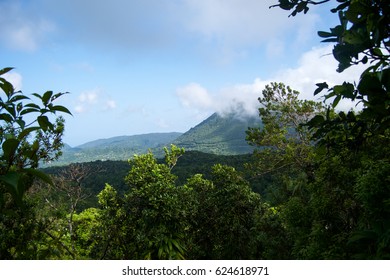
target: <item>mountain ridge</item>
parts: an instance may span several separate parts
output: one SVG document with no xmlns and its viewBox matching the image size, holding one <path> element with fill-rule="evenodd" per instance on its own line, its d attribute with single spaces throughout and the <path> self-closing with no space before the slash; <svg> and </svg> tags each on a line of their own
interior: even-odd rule
<svg viewBox="0 0 390 280">
<path fill-rule="evenodd" d="M 181 135 L 174 142 L 175 145 L 182 147 L 187 150 L 195 150 L 207 153 L 222 155 L 233 155 L 251 153 L 254 149 L 245 141 L 247 128 L 261 126 L 261 122 L 258 118 L 250 116 L 242 117 L 235 114 L 221 115 L 214 113 L 208 118 Z"/>
<path fill-rule="evenodd" d="M 253 148 L 246 142 L 245 138 L 248 127 L 258 127 L 261 123 L 260 119 L 253 117 L 238 117 L 234 114 L 222 115 L 214 113 L 194 127 L 190 128 L 187 132 L 150 133 L 126 136 L 118 136 L 94 140 L 74 147 L 65 144 L 63 150 L 63 154 L 58 160 L 45 166 L 65 165 L 78 162 L 84 162 L 112 160 L 127 160 L 137 154 L 147 153 L 150 149 L 157 157 L 163 157 L 163 147 L 173 144 L 186 150 L 191 151 L 197 151 L 219 155 L 230 155 L 247 154 L 252 152 Z"/>
</svg>

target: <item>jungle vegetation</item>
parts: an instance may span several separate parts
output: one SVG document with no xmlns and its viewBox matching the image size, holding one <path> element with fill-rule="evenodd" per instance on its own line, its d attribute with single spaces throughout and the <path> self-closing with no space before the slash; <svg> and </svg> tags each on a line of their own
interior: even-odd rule
<svg viewBox="0 0 390 280">
<path fill-rule="evenodd" d="M 299 99 L 299 92 L 281 83 L 269 83 L 259 96 L 259 115 L 263 126 L 248 128 L 245 140 L 255 148 L 254 153 L 237 164 L 217 162 L 205 171 L 198 169 L 179 176 L 175 171 L 185 157 L 185 149 L 173 145 L 164 149 L 165 159 L 159 160 L 150 152 L 129 159 L 127 172 L 122 176 L 123 186 L 113 181 L 97 188 L 96 204 L 80 207 L 89 196 L 84 187 L 86 180 L 92 171 L 85 165 L 71 165 L 56 176 L 50 176 L 38 168 L 41 161 L 54 160 L 60 155 L 64 120 L 60 115 L 53 121 L 49 117 L 58 113 L 71 113 L 64 107 L 53 102 L 65 93 L 33 94 L 31 98 L 15 90 L 3 76 L 10 68 L 0 70 L 1 103 L 0 207 L 0 259 L 390 259 L 390 253 L 390 116 L 390 79 L 389 56 L 390 8 L 386 0 L 337 0 L 337 5 L 330 11 L 339 15 L 340 24 L 318 34 L 325 42 L 334 44 L 333 56 L 339 63 L 338 72 L 358 64 L 368 65 L 357 83 L 348 81 L 331 87 L 325 82 L 317 84 L 316 94 L 326 91 L 324 98 L 332 104 Z M 275 6 L 290 11 L 292 17 L 309 12 L 311 6 L 329 1 L 279 0 Z M 337 104 L 342 99 L 360 101 L 363 110 L 346 112 L 337 110 Z M 33 117 L 33 122 L 26 122 L 26 116 Z"/>
</svg>

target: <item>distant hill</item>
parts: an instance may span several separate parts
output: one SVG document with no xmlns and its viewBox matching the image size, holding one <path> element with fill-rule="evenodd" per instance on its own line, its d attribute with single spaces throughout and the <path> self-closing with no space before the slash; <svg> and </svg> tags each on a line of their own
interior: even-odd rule
<svg viewBox="0 0 390 280">
<path fill-rule="evenodd" d="M 82 162 L 113 160 L 126 160 L 130 158 L 135 154 L 140 154 L 147 153 L 149 149 L 159 151 L 162 153 L 162 147 L 168 146 L 177 138 L 182 134 L 177 132 L 170 133 L 154 133 L 129 136 L 121 136 L 104 139 L 101 139 L 89 142 L 73 148 L 66 144 L 63 149 L 63 154 L 59 160 L 50 164 L 49 166 L 60 165 L 66 165 L 71 163 Z"/>
<path fill-rule="evenodd" d="M 147 153 L 149 149 L 158 157 L 163 157 L 163 147 L 168 146 L 172 143 L 189 151 L 198 151 L 211 154 L 222 155 L 235 155 L 251 153 L 254 149 L 245 141 L 247 127 L 257 127 L 262 124 L 258 117 L 239 117 L 234 114 L 223 116 L 216 113 L 183 134 L 178 132 L 166 133 L 156 133 L 128 136 L 121 136 L 97 140 L 86 143 L 76 147 L 72 147 L 65 145 L 63 149 L 63 154 L 59 160 L 44 166 L 66 165 L 71 163 L 113 160 L 127 160 L 135 154 L 140 154 Z"/>
<path fill-rule="evenodd" d="M 215 113 L 196 126 L 180 136 L 174 141 L 174 144 L 187 150 L 193 150 L 220 155 L 233 155 L 249 153 L 253 152 L 253 147 L 246 142 L 246 130 L 250 127 L 258 127 L 262 124 L 258 117 L 242 117 L 232 114 L 224 116 Z"/>
</svg>

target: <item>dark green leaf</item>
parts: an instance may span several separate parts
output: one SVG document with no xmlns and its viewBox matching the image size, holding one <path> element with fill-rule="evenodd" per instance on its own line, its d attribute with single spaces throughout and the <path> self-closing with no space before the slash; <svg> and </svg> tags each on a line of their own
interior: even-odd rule
<svg viewBox="0 0 390 280">
<path fill-rule="evenodd" d="M 13 121 L 13 117 L 9 114 L 3 113 L 1 114 L 0 115 L 0 120 L 3 120 L 7 122 L 11 122 Z"/>
<path fill-rule="evenodd" d="M 23 175 L 20 173 L 13 171 L 12 171 L 0 176 L 0 180 L 7 189 L 17 203 L 21 202 L 24 191 L 23 185 L 20 182 Z"/>
<path fill-rule="evenodd" d="M 323 123 L 325 120 L 324 116 L 320 115 L 317 115 L 311 119 L 307 124 L 309 127 L 319 127 L 319 125 Z"/>
<path fill-rule="evenodd" d="M 0 75 L 2 75 L 14 69 L 11 67 L 7 67 L 0 70 Z"/>
<path fill-rule="evenodd" d="M 316 84 L 317 88 L 314 93 L 314 95 L 316 95 L 322 91 L 322 90 L 327 89 L 328 89 L 328 84 L 325 82 L 321 83 L 318 83 Z"/>
<path fill-rule="evenodd" d="M 39 112 L 40 110 L 32 108 L 28 108 L 23 110 L 20 112 L 20 115 L 23 115 L 35 112 Z"/>
<path fill-rule="evenodd" d="M 343 96 L 340 95 L 336 96 L 336 97 L 333 102 L 332 105 L 334 108 L 336 107 L 341 99 L 341 97 Z"/>
<path fill-rule="evenodd" d="M 14 89 L 13 85 L 9 82 L 3 79 L 3 81 L 4 82 L 0 83 L 0 87 L 4 92 L 7 96 L 9 98 L 11 97 L 15 90 Z"/>
<path fill-rule="evenodd" d="M 378 76 L 372 73 L 367 73 L 362 76 L 360 81 L 358 85 L 358 89 L 362 94 L 367 95 L 374 95 L 379 94 L 383 92 L 382 84 L 379 79 Z"/>
<path fill-rule="evenodd" d="M 20 141 L 16 139 L 12 138 L 11 139 L 7 139 L 2 145 L 3 152 L 3 156 L 8 160 L 12 158 L 16 151 L 20 143 Z"/>
<path fill-rule="evenodd" d="M 18 136 L 18 139 L 21 140 L 27 136 L 32 132 L 40 129 L 40 127 L 31 127 L 27 128 L 21 131 Z"/>
<path fill-rule="evenodd" d="M 40 126 L 45 132 L 46 130 L 47 132 L 48 128 L 53 129 L 53 125 L 49 120 L 47 116 L 39 116 L 37 119 Z"/>
<path fill-rule="evenodd" d="M 23 107 L 34 108 L 40 110 L 40 106 L 36 104 L 32 103 L 29 103 L 27 104 Z"/>
<path fill-rule="evenodd" d="M 335 36 L 331 33 L 330 32 L 318 31 L 318 36 L 324 38 L 332 37 Z"/>
<path fill-rule="evenodd" d="M 14 102 L 16 102 L 21 100 L 30 99 L 26 96 L 22 95 L 18 94 L 20 95 L 14 95 L 9 101 L 13 103 Z"/>
<path fill-rule="evenodd" d="M 53 92 L 54 91 L 48 91 L 44 93 L 42 97 L 42 101 L 44 105 L 47 105 L 49 103 L 51 96 L 52 98 Z"/>
<path fill-rule="evenodd" d="M 50 109 L 53 111 L 57 111 L 66 113 L 72 115 L 70 111 L 65 107 L 63 106 L 58 105 L 54 106 Z"/>
<path fill-rule="evenodd" d="M 36 178 L 41 180 L 51 185 L 53 185 L 53 182 L 50 176 L 43 172 L 39 170 L 31 168 L 27 168 L 29 169 L 25 169 L 22 171 L 29 175 L 31 175 Z"/>
<path fill-rule="evenodd" d="M 42 100 L 42 96 L 37 93 L 33 93 L 32 95 Z"/>
<path fill-rule="evenodd" d="M 338 38 L 333 38 L 329 39 L 326 39 L 321 41 L 321 42 L 326 43 L 333 43 L 333 42 L 337 43 L 339 41 Z"/>
<path fill-rule="evenodd" d="M 381 57 L 383 56 L 383 54 L 380 48 L 375 48 L 370 51 L 372 55 L 378 56 Z"/>
</svg>

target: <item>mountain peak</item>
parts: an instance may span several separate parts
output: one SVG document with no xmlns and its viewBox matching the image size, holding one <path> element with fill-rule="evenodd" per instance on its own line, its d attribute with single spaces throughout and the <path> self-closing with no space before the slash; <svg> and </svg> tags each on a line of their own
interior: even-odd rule
<svg viewBox="0 0 390 280">
<path fill-rule="evenodd" d="M 247 127 L 257 127 L 261 125 L 261 122 L 258 117 L 244 116 L 231 113 L 224 115 L 214 113 L 208 118 L 179 137 L 174 142 L 174 144 L 187 150 L 195 150 L 208 153 L 227 155 L 251 153 L 254 149 L 245 141 Z"/>
<path fill-rule="evenodd" d="M 153 133 L 128 136 L 120 136 L 104 139 L 95 140 L 78 146 L 73 148 L 66 144 L 63 149 L 63 156 L 57 161 L 50 165 L 64 165 L 76 162 L 87 162 L 101 160 L 127 160 L 137 154 L 147 153 L 149 149 L 158 157 L 163 157 L 163 147 L 172 144 L 190 151 L 197 151 L 221 155 L 234 155 L 251 153 L 254 149 L 245 141 L 247 127 L 257 127 L 261 126 L 261 120 L 257 117 L 244 116 L 240 114 L 231 113 L 222 115 L 215 113 L 183 134 L 178 132 L 166 133 Z"/>
</svg>

